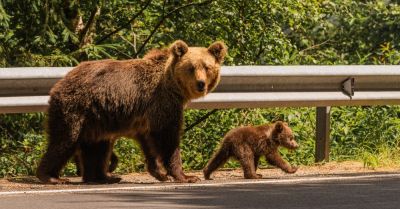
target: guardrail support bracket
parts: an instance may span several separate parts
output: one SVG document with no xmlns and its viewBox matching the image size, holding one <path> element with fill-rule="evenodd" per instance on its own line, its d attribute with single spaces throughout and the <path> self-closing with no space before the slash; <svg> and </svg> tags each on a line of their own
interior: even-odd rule
<svg viewBox="0 0 400 209">
<path fill-rule="evenodd" d="M 347 78 L 345 81 L 342 82 L 342 92 L 348 96 L 349 96 L 351 100 L 353 95 L 354 97 L 354 87 L 355 79 L 352 77 Z"/>
</svg>

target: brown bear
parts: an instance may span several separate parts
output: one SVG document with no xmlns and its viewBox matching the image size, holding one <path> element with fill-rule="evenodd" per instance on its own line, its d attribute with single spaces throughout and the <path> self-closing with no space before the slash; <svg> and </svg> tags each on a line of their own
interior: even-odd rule
<svg viewBox="0 0 400 209">
<path fill-rule="evenodd" d="M 276 166 L 288 173 L 292 173 L 296 172 L 297 168 L 293 167 L 281 158 L 277 147 L 281 146 L 290 149 L 296 149 L 298 145 L 294 138 L 292 131 L 287 124 L 279 121 L 271 125 L 249 126 L 239 127 L 231 130 L 226 134 L 218 151 L 214 155 L 203 170 L 205 179 L 210 179 L 211 173 L 217 169 L 227 161 L 231 157 L 236 158 L 241 164 L 244 174 L 244 178 L 249 179 L 255 179 L 263 177 L 256 173 L 259 159 L 261 156 L 265 156 L 267 161 L 272 165 Z"/>
<path fill-rule="evenodd" d="M 181 130 L 183 122 L 183 111 L 185 106 L 190 100 L 204 96 L 215 88 L 220 78 L 220 67 L 228 50 L 223 42 L 215 42 L 207 48 L 201 47 L 189 47 L 185 42 L 178 40 L 167 49 L 150 51 L 143 59 L 135 59 L 122 61 L 110 60 L 91 61 L 82 63 L 72 70 L 51 89 L 48 112 L 48 147 L 40 162 L 37 172 L 37 176 L 42 182 L 55 184 L 69 181 L 59 178 L 60 172 L 67 162 L 79 148 L 83 163 L 82 170 L 84 182 L 105 183 L 114 183 L 121 180 L 108 174 L 108 167 L 113 147 L 113 141 L 122 136 L 136 139 L 139 143 L 145 156 L 148 172 L 158 180 L 166 181 L 170 175 L 178 182 L 197 182 L 199 178 L 192 176 L 186 176 L 183 172 L 179 145 Z"/>
<path fill-rule="evenodd" d="M 81 153 L 80 149 L 78 149 L 75 154 L 73 159 L 76 166 L 77 174 L 77 176 L 82 176 L 82 172 L 83 168 L 82 169 L 83 164 L 82 160 Z M 110 162 L 108 168 L 108 172 L 111 173 L 117 168 L 118 162 L 119 160 L 117 155 L 113 152 L 112 151 L 110 158 Z M 110 144 L 111 147 L 113 147 L 113 144 Z M 109 143 L 114 143 L 112 142 L 111 142 Z"/>
</svg>

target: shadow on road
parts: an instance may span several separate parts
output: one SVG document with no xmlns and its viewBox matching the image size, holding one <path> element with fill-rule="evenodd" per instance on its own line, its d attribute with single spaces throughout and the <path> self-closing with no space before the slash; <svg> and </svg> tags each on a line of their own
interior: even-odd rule
<svg viewBox="0 0 400 209">
<path fill-rule="evenodd" d="M 280 184 L 262 184 L 200 188 L 159 191 L 129 191 L 114 193 L 105 193 L 101 194 L 104 200 L 101 200 L 111 208 L 140 207 L 145 208 L 222 208 L 271 208 L 278 209 L 297 208 L 301 209 L 326 208 L 376 209 L 389 208 L 398 208 L 400 201 L 400 178 L 393 178 L 391 179 L 365 179 L 353 181 L 336 181 L 312 183 Z M 79 194 L 82 195 L 94 195 L 92 194 Z"/>
</svg>

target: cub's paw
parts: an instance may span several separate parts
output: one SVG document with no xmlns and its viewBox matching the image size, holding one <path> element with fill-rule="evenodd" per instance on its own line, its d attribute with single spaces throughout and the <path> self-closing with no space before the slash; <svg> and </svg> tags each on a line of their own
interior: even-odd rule
<svg viewBox="0 0 400 209">
<path fill-rule="evenodd" d="M 291 174 L 295 173 L 298 169 L 298 167 L 292 167 L 284 172 Z"/>
</svg>

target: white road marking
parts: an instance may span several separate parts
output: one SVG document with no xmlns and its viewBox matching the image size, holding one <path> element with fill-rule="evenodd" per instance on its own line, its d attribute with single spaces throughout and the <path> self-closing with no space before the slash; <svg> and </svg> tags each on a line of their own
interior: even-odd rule
<svg viewBox="0 0 400 209">
<path fill-rule="evenodd" d="M 109 191 L 124 191 L 129 190 L 133 191 L 156 190 L 163 190 L 183 188 L 215 187 L 235 185 L 263 184 L 277 184 L 300 183 L 328 181 L 336 180 L 334 181 L 351 180 L 363 179 L 374 178 L 387 178 L 400 177 L 400 173 L 398 174 L 379 174 L 351 176 L 317 177 L 305 177 L 286 179 L 265 179 L 250 181 L 252 180 L 245 180 L 230 182 L 201 183 L 187 184 L 174 184 L 160 185 L 140 186 L 118 187 L 105 187 L 97 188 L 75 189 L 62 189 L 46 190 L 24 191 L 16 191 L 0 192 L 0 196 L 12 195 L 31 194 L 44 194 L 67 193 L 94 192 Z"/>
</svg>

